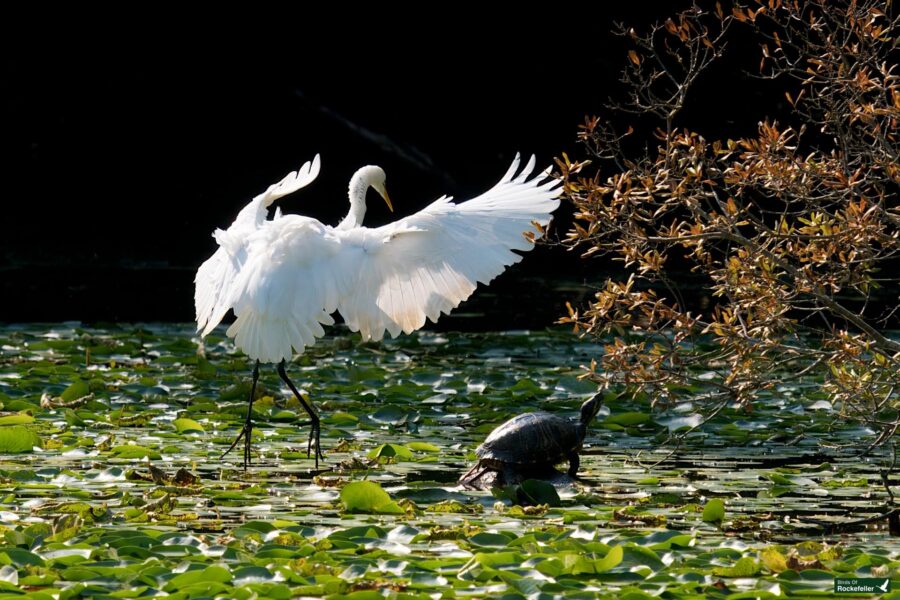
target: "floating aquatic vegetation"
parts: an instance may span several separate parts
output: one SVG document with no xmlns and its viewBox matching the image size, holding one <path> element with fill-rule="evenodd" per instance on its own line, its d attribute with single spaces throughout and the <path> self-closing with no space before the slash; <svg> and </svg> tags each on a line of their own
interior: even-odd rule
<svg viewBox="0 0 900 600">
<path fill-rule="evenodd" d="M 825 411 L 800 410 L 799 396 L 816 391 L 810 384 L 773 398 L 751 416 L 728 408 L 690 433 L 677 451 L 657 445 L 680 427 L 697 425 L 690 405 L 652 414 L 643 403 L 612 395 L 588 433 L 578 487 L 556 488 L 534 480 L 492 493 L 461 489 L 455 481 L 475 461 L 474 450 L 492 428 L 521 411 L 546 410 L 572 416 L 595 388 L 578 379 L 580 366 L 603 349 L 563 332 L 509 332 L 501 334 L 418 334 L 376 344 L 357 344 L 349 333 L 327 338 L 297 361 L 298 382 L 322 409 L 326 470 L 315 474 L 306 453 L 308 428 L 302 411 L 272 372 L 263 371 L 255 417 L 253 466 L 244 472 L 237 456 L 220 457 L 244 419 L 247 363 L 223 337 L 213 335 L 202 348 L 187 326 L 34 326 L 0 328 L 0 597 L 143 596 L 265 598 L 324 596 L 429 598 L 437 590 L 448 596 L 632 597 L 746 594 L 764 596 L 828 592 L 835 576 L 896 577 L 898 544 L 884 523 L 859 525 L 841 533 L 829 533 L 819 524 L 878 515 L 886 501 L 879 456 L 862 460 L 848 450 L 823 451 L 820 442 L 854 442 L 860 431 L 836 428 Z"/>
</svg>

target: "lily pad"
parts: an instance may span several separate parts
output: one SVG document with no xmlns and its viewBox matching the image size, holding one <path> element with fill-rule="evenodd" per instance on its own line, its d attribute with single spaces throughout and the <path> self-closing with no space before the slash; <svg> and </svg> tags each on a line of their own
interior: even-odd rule
<svg viewBox="0 0 900 600">
<path fill-rule="evenodd" d="M 13 415 L 7 415 L 0 417 L 0 426 L 17 425 L 24 425 L 33 423 L 35 419 L 31 415 L 25 414 L 17 414 Z"/>
<path fill-rule="evenodd" d="M 340 494 L 341 501 L 348 512 L 376 513 L 389 514 L 403 514 L 403 509 L 391 499 L 389 495 L 377 483 L 369 481 L 350 482 L 342 488 Z"/>
<path fill-rule="evenodd" d="M 650 422 L 653 420 L 648 413 L 640 412 L 623 412 L 625 413 L 611 414 L 603 421 L 603 424 L 611 424 L 626 427 L 630 427 Z"/>
<path fill-rule="evenodd" d="M 542 480 L 532 479 L 527 479 L 520 484 L 519 493 L 519 499 L 532 505 L 539 504 L 546 504 L 550 506 L 559 506 L 561 501 L 556 489 L 552 484 Z"/>
<path fill-rule="evenodd" d="M 378 408 L 375 412 L 370 415 L 371 419 L 377 422 L 394 425 L 401 425 L 406 423 L 408 412 L 398 406 L 392 404 Z"/>
<path fill-rule="evenodd" d="M 0 427 L 0 453 L 5 453 L 10 454 L 31 452 L 36 447 L 40 448 L 43 445 L 40 436 L 32 430 L 22 425 L 11 425 L 4 427 Z"/>
<path fill-rule="evenodd" d="M 203 426 L 198 422 L 192 419 L 185 418 L 174 419 L 173 424 L 179 434 L 188 433 L 201 433 L 205 432 Z"/>
<path fill-rule="evenodd" d="M 736 562 L 732 567 L 716 567 L 712 570 L 714 574 L 721 577 L 740 578 L 752 577 L 759 573 L 760 569 L 760 565 L 753 559 L 749 557 L 743 557 Z"/>
<path fill-rule="evenodd" d="M 158 460 L 162 458 L 159 452 L 152 449 L 136 445 L 123 445 L 114 447 L 111 449 L 111 453 L 119 458 L 128 459 L 139 459 L 148 458 L 154 460 Z"/>
<path fill-rule="evenodd" d="M 417 441 L 413 441 L 406 444 L 407 447 L 413 451 L 431 453 L 437 453 L 441 451 L 440 447 L 434 444 L 426 442 Z"/>
<path fill-rule="evenodd" d="M 70 384 L 60 395 L 60 397 L 63 401 L 70 402 L 88 395 L 90 392 L 90 387 L 88 382 L 79 379 Z"/>
<path fill-rule="evenodd" d="M 226 583 L 232 581 L 232 575 L 229 570 L 220 566 L 214 565 L 201 569 L 188 571 L 177 575 L 168 582 L 164 589 L 169 592 L 174 592 L 196 584 L 219 583 Z"/>
<path fill-rule="evenodd" d="M 706 522 L 721 522 L 725 516 L 725 503 L 720 499 L 714 498 L 709 500 L 703 509 L 702 516 L 702 520 Z"/>
<path fill-rule="evenodd" d="M 402 460 L 411 460 L 415 458 L 411 450 L 405 446 L 396 444 L 384 444 L 367 453 L 367 457 L 371 459 L 378 458 L 394 458 Z"/>
</svg>

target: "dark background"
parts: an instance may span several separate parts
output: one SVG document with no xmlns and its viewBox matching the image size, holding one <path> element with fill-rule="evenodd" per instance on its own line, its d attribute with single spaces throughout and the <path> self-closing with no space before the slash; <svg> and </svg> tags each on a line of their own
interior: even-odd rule
<svg viewBox="0 0 900 600">
<path fill-rule="evenodd" d="M 349 23 L 339 11 L 320 21 L 316 18 L 273 20 L 250 36 L 237 32 L 155 30 L 149 37 L 121 28 L 114 38 L 84 34 L 39 38 L 7 48 L 2 63 L 3 228 L 0 243 L 0 321 L 190 321 L 193 317 L 193 274 L 215 248 L 211 230 L 228 226 L 245 202 L 319 152 L 322 156 L 322 173 L 310 187 L 279 201 L 283 211 L 307 214 L 334 225 L 347 210 L 346 189 L 351 174 L 365 163 L 385 167 L 396 214 L 370 199 L 366 223 L 373 226 L 412 213 L 445 192 L 462 201 L 490 187 L 505 171 L 516 152 L 535 153 L 543 166 L 564 151 L 577 154 L 576 131 L 585 114 L 596 113 L 612 90 L 625 59 L 625 43 L 608 32 L 617 19 L 640 26 L 670 13 L 683 3 L 632 3 L 626 6 L 546 7 L 546 14 L 516 15 L 520 20 L 488 20 L 464 11 L 403 17 L 404 23 L 355 12 Z M 554 321 L 568 299 L 577 301 L 615 266 L 604 262 L 585 264 L 569 251 L 540 248 L 459 310 L 489 313 L 476 327 L 541 326 Z M 757 88 L 734 65 L 757 52 L 755 46 L 733 55 L 705 87 L 720 90 L 712 100 L 701 87 L 690 124 L 713 132 L 753 127 L 763 113 Z M 558 211 L 557 230 L 561 236 L 569 219 L 566 205 Z"/>
</svg>

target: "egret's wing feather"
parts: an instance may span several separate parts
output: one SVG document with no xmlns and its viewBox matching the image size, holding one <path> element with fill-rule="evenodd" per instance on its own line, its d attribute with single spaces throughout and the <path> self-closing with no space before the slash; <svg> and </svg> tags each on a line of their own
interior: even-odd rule
<svg viewBox="0 0 900 600">
<path fill-rule="evenodd" d="M 449 198 L 441 198 L 414 215 L 377 229 L 359 228 L 334 232 L 341 240 L 341 254 L 333 268 L 341 274 L 353 268 L 352 283 L 342 285 L 338 308 L 351 329 L 360 331 L 364 339 L 380 339 L 387 330 L 392 336 L 422 328 L 426 319 L 437 320 L 441 313 L 448 313 L 474 292 L 478 283 L 487 283 L 522 257 L 512 250 L 527 251 L 534 245 L 524 234 L 533 230 L 532 221 L 547 226 L 552 211 L 558 206 L 559 182 L 548 178 L 546 171 L 528 180 L 535 162 L 533 157 L 517 176 L 519 161 L 518 155 L 510 169 L 494 187 L 474 199 L 458 204 L 451 203 Z"/>
<path fill-rule="evenodd" d="M 320 155 L 317 154 L 311 162 L 307 161 L 296 171 L 291 172 L 279 182 L 270 186 L 266 193 L 270 202 L 294 192 L 312 183 L 318 176 L 320 169 Z"/>
<path fill-rule="evenodd" d="M 225 295 L 223 290 L 229 286 L 238 270 L 228 255 L 225 249 L 220 247 L 211 257 L 200 266 L 195 277 L 195 310 L 198 331 L 203 331 L 206 327 L 208 322 L 212 321 L 219 298 Z"/>
<path fill-rule="evenodd" d="M 232 299 L 234 295 L 234 286 L 247 260 L 250 237 L 266 222 L 267 207 L 275 200 L 300 189 L 314 181 L 320 171 L 320 158 L 317 154 L 312 161 L 308 161 L 249 202 L 238 214 L 235 220 L 227 230 L 216 230 L 214 236 L 220 248 L 200 266 L 195 277 L 195 311 L 198 329 L 204 336 L 213 330 L 232 307 Z"/>
</svg>

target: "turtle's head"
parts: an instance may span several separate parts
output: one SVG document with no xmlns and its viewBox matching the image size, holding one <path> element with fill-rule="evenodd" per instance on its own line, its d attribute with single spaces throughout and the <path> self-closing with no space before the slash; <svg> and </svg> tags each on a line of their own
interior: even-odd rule
<svg viewBox="0 0 900 600">
<path fill-rule="evenodd" d="M 582 426 L 586 429 L 587 427 L 597 414 L 603 402 L 603 394 L 600 391 L 582 404 L 580 411 L 580 421 Z"/>
</svg>

